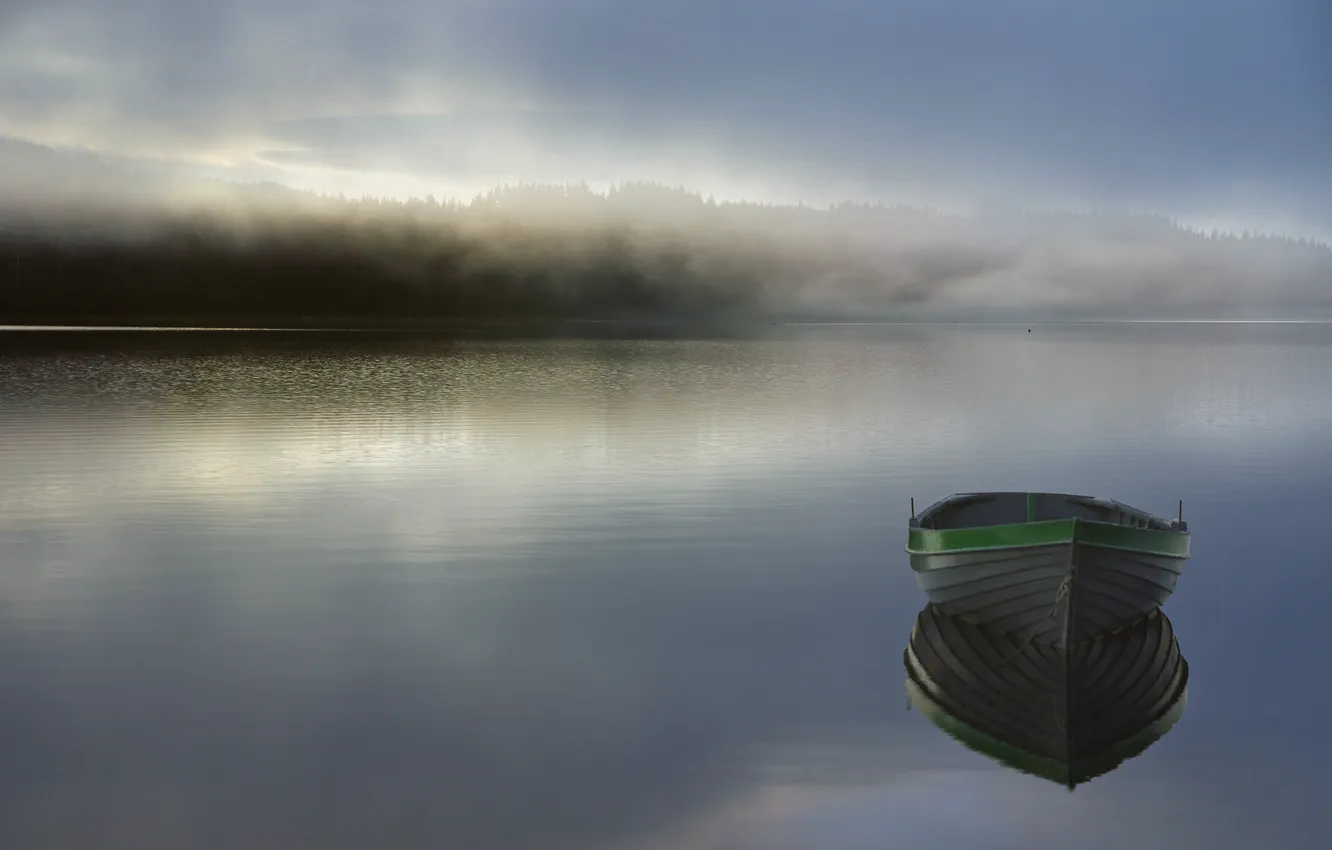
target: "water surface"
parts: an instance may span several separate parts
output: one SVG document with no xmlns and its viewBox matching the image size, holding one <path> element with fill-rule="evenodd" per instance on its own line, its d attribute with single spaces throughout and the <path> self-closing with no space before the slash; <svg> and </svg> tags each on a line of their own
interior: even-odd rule
<svg viewBox="0 0 1332 850">
<path fill-rule="evenodd" d="M 1332 533 L 1332 326 L 1115 326 L 783 328 L 766 340 L 450 340 L 372 335 L 7 334 L 0 359 L 0 842 L 3 848 L 762 848 L 1001 847 L 1168 848 L 1322 847 L 1330 747 L 1325 737 Z M 1072 793 L 969 752 L 906 707 L 902 650 L 923 601 L 902 553 L 908 508 L 961 490 L 1060 490 L 1106 495 L 1167 515 L 1183 499 L 1195 553 L 1167 609 L 1191 668 L 1188 711 L 1173 730 L 1142 755 Z"/>
</svg>

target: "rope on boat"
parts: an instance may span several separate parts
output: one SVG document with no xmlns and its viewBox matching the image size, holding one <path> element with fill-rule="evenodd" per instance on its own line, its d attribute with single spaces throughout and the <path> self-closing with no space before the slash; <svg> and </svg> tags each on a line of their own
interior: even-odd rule
<svg viewBox="0 0 1332 850">
<path fill-rule="evenodd" d="M 1055 596 L 1055 600 L 1048 613 L 1034 625 L 1029 635 L 1014 651 L 1000 661 L 997 666 L 1004 666 L 1029 646 L 1046 622 L 1055 615 L 1061 603 L 1071 590 L 1074 575 L 1074 571 L 1071 567 L 1059 585 Z"/>
<path fill-rule="evenodd" d="M 1057 611 L 1061 603 L 1071 590 L 1075 572 L 1071 564 L 1069 569 L 1056 591 L 1055 600 L 1048 613 L 1041 620 L 1036 623 L 1027 638 L 1011 653 L 1000 661 L 997 667 L 1003 667 L 1030 645 L 1042 627 Z M 1052 694 L 1052 710 L 1053 720 L 1057 728 L 1062 732 L 1067 732 L 1066 719 L 1060 714 L 1057 697 Z M 1070 652 L 1071 648 L 1065 645 L 1064 652 Z"/>
</svg>

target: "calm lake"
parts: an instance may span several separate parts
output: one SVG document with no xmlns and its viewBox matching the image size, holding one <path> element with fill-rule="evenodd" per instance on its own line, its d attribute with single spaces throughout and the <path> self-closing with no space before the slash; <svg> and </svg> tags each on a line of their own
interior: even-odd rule
<svg viewBox="0 0 1332 850">
<path fill-rule="evenodd" d="M 1332 325 L 1141 325 L 778 327 L 772 339 L 455 341 L 352 334 L 3 334 L 0 359 L 0 846 L 10 850 L 389 848 L 664 850 L 1027 848 L 1321 848 L 1327 844 L 1332 576 Z M 1190 522 L 1194 555 L 1166 609 L 1190 669 L 1187 712 L 1151 749 L 1073 791 L 971 752 L 906 706 L 903 650 L 924 600 L 903 553 L 909 507 L 970 490 L 1048 490 L 1104 495 Z"/>
</svg>

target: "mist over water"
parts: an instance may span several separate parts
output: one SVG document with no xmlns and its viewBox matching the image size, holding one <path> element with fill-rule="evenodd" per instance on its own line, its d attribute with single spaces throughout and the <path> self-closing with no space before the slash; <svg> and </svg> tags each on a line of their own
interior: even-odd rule
<svg viewBox="0 0 1332 850">
<path fill-rule="evenodd" d="M 467 201 L 323 198 L 273 185 L 244 186 L 202 181 L 175 183 L 20 142 L 0 143 L 0 184 L 8 185 L 0 207 L 0 316 L 10 324 L 341 327 L 493 321 L 648 320 L 690 324 L 804 320 L 1229 318 L 1331 317 L 1332 247 L 1283 237 L 1195 233 L 1164 217 L 1112 212 L 958 215 L 922 208 L 843 203 L 826 209 L 731 202 L 654 184 L 625 184 L 600 194 L 584 184 L 505 186 Z"/>
<path fill-rule="evenodd" d="M 7 335 L 0 365 L 0 738 L 0 843 L 7 847 L 345 847 L 870 848 L 909 834 L 915 846 L 1065 847 L 1070 834 L 1089 847 L 1319 847 L 1328 754 L 1315 725 L 1330 697 L 1317 669 L 1329 586 L 1322 563 L 1332 425 L 1332 331 L 1323 326 L 1130 326 L 803 328 L 766 340 L 455 341 L 384 335 Z M 971 489 L 1049 489 L 1105 495 L 1166 515 L 1181 498 L 1194 536 L 1193 557 L 1166 608 L 1191 667 L 1189 711 L 1152 749 L 1072 793 L 971 753 L 904 708 L 902 650 L 923 600 L 902 553 L 908 504 Z"/>
</svg>

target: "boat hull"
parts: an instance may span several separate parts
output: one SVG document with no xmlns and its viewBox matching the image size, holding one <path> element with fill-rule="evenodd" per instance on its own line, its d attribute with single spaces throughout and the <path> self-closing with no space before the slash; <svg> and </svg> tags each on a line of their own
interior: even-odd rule
<svg viewBox="0 0 1332 850">
<path fill-rule="evenodd" d="M 946 531 L 912 530 L 908 550 L 917 582 L 930 601 L 948 615 L 1035 642 L 1066 646 L 1103 635 L 1132 623 L 1161 606 L 1174 591 L 1189 554 L 1187 533 L 1156 531 L 1072 519 L 1048 522 Z"/>
</svg>

